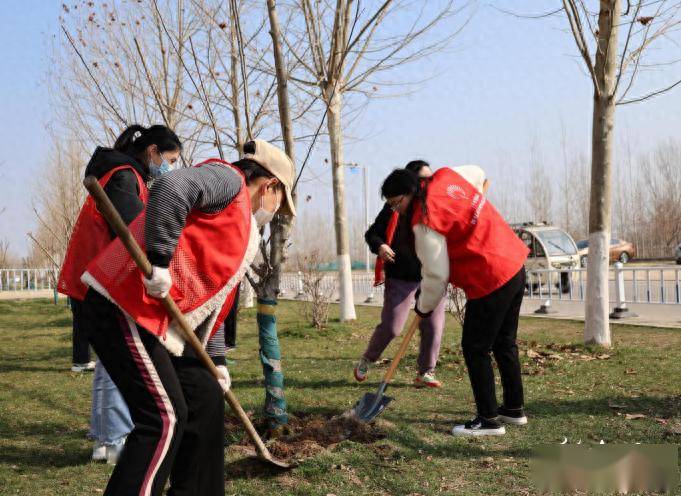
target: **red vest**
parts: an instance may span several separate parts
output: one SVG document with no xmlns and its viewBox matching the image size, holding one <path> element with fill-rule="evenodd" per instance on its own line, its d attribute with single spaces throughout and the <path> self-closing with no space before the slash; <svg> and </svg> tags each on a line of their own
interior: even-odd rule
<svg viewBox="0 0 681 496">
<path fill-rule="evenodd" d="M 92 197 L 88 196 L 80 212 L 70 238 L 66 255 L 61 270 L 57 286 L 59 292 L 79 300 L 83 300 L 88 288 L 81 280 L 81 276 L 85 271 L 87 264 L 97 256 L 112 240 L 107 222 L 100 214 Z M 142 202 L 146 204 L 148 196 L 148 190 L 141 176 L 132 166 L 122 165 L 112 169 L 98 180 L 103 189 L 115 172 L 127 169 L 133 171 L 138 182 L 139 196 Z"/>
<path fill-rule="evenodd" d="M 212 332 L 222 323 L 233 303 L 236 287 L 243 276 L 242 266 L 250 238 L 251 224 L 251 208 L 250 199 L 241 171 L 242 187 L 231 203 L 220 212 L 210 214 L 193 209 L 189 214 L 169 266 L 173 284 L 170 294 L 184 314 L 197 310 L 229 285 L 229 292 Z M 166 333 L 169 322 L 167 314 L 159 300 L 147 295 L 143 282 L 143 274 L 135 265 L 120 240 L 116 239 L 94 260 L 87 266 L 87 278 L 98 291 L 105 290 L 109 299 L 113 301 L 137 323 L 155 335 L 162 336 Z M 144 236 L 145 210 L 130 225 L 131 232 L 141 247 L 145 249 Z M 211 159 L 198 165 L 218 162 L 232 168 L 229 163 L 216 159 Z"/>
<path fill-rule="evenodd" d="M 427 186 L 426 205 L 427 210 L 424 217 L 421 201 L 415 202 L 412 225 L 421 223 L 446 237 L 450 264 L 450 284 L 464 290 L 468 299 L 476 299 L 486 296 L 502 286 L 518 273 L 523 266 L 528 254 L 528 249 L 513 231 L 494 207 L 476 188 L 450 168 L 442 168 L 435 172 Z"/>
<path fill-rule="evenodd" d="M 391 245 L 399 220 L 399 212 L 392 212 L 391 217 L 386 228 L 385 239 L 386 244 Z M 377 287 L 385 283 L 385 279 L 384 267 L 385 263 L 384 260 L 378 255 L 375 265 L 375 271 L 374 286 Z"/>
</svg>

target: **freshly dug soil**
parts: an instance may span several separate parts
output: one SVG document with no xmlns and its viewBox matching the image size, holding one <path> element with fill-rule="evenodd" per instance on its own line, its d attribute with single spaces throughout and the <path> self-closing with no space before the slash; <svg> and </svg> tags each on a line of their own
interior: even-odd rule
<svg viewBox="0 0 681 496">
<path fill-rule="evenodd" d="M 356 418 L 342 415 L 297 413 L 289 416 L 289 432 L 275 439 L 271 439 L 266 443 L 273 456 L 284 461 L 297 461 L 314 456 L 326 449 L 330 448 L 343 441 L 347 440 L 365 444 L 370 444 L 386 437 L 389 423 L 378 421 L 367 423 L 360 422 Z M 251 443 L 236 419 L 227 417 L 225 424 L 228 437 L 238 438 L 235 448 L 238 450 Z"/>
</svg>

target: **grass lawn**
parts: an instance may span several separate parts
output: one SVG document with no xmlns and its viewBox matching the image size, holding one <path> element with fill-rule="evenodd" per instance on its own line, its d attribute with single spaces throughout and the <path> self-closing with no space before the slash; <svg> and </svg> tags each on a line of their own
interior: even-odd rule
<svg viewBox="0 0 681 496">
<path fill-rule="evenodd" d="M 520 333 L 529 426 L 507 428 L 507 436 L 483 440 L 454 438 L 448 433 L 455 421 L 469 420 L 474 404 L 459 347 L 460 328 L 449 318 L 437 375 L 445 384 L 439 391 L 421 391 L 410 386 L 415 372 L 416 344 L 412 345 L 389 391 L 396 399 L 383 415 L 388 437 L 368 445 L 346 441 L 306 461 L 293 471 L 282 473 L 245 471 L 244 462 L 230 449 L 225 471 L 228 494 L 248 495 L 471 494 L 528 494 L 531 490 L 529 463 L 533 448 L 544 443 L 558 443 L 566 437 L 572 442 L 599 443 L 679 443 L 680 436 L 672 433 L 681 420 L 681 331 L 613 325 L 615 348 L 610 351 L 580 347 L 582 324 L 569 321 L 523 318 Z M 109 466 L 89 463 L 91 444 L 87 439 L 92 375 L 70 373 L 70 311 L 46 300 L 0 301 L 0 335 L 3 349 L 0 361 L 0 495 L 88 495 L 102 493 L 111 470 Z M 378 318 L 380 308 L 358 307 L 359 320 L 346 326 L 333 321 L 321 332 L 308 327 L 302 315 L 300 304 L 287 302 L 279 306 L 279 333 L 283 349 L 287 397 L 291 413 L 337 414 L 347 410 L 366 392 L 374 389 L 385 368 L 373 369 L 368 384 L 356 385 L 351 370 Z M 257 412 L 262 408 L 263 393 L 253 310 L 241 311 L 237 350 L 229 356 L 237 361 L 231 368 L 234 390 L 246 409 Z M 394 342 L 384 356 L 391 356 L 397 348 Z M 626 414 L 644 414 L 643 418 L 628 419 Z"/>
</svg>

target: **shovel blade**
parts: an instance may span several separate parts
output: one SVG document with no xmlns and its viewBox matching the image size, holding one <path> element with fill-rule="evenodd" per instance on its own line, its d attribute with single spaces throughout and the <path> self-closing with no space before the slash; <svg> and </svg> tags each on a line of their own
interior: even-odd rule
<svg viewBox="0 0 681 496">
<path fill-rule="evenodd" d="M 371 393 L 366 393 L 356 404 L 351 411 L 351 414 L 359 420 L 363 422 L 369 422 L 381 414 L 393 399 L 392 397 L 381 394 Z"/>
</svg>

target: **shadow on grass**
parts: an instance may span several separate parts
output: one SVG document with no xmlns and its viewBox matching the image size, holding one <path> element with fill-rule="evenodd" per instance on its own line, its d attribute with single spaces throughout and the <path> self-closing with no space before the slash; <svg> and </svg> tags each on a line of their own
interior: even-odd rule
<svg viewBox="0 0 681 496">
<path fill-rule="evenodd" d="M 681 411 L 681 395 L 660 397 L 650 396 L 631 397 L 627 396 L 609 396 L 597 398 L 576 399 L 537 400 L 529 402 L 524 406 L 529 415 L 544 416 L 558 416 L 568 414 L 611 414 L 615 411 L 645 413 L 658 417 L 667 418 L 679 415 Z"/>
<path fill-rule="evenodd" d="M 15 465 L 21 469 L 26 467 L 35 468 L 58 468 L 80 466 L 88 464 L 90 459 L 90 454 L 88 450 L 84 449 L 78 449 L 55 447 L 33 446 L 29 447 L 5 446 L 0 453 L 0 464 Z"/>
<path fill-rule="evenodd" d="M 282 469 L 255 457 L 244 457 L 225 464 L 225 469 L 224 471 L 226 480 L 232 480 L 249 479 L 254 478 L 268 480 L 273 479 L 282 474 L 290 472 L 290 470 Z"/>
<path fill-rule="evenodd" d="M 72 320 L 71 316 L 64 316 L 53 318 L 39 318 L 43 315 L 34 315 L 35 319 L 21 320 L 14 320 L 11 324 L 7 324 L 0 326 L 3 330 L 13 330 L 30 331 L 46 329 L 63 328 L 70 328 L 72 325 Z M 26 336 L 32 337 L 34 333 L 31 333 Z"/>
<path fill-rule="evenodd" d="M 358 394 L 364 394 L 364 392 L 374 392 L 379 386 L 379 382 L 371 383 L 362 383 L 361 385 L 350 379 L 338 379 L 334 380 L 322 379 L 317 379 L 306 381 L 288 376 L 284 379 L 286 388 L 311 389 L 309 390 L 336 388 L 350 388 L 361 387 L 361 391 L 357 391 Z M 232 381 L 232 387 L 237 390 L 240 388 L 248 388 L 261 385 L 262 379 L 258 378 L 257 381 L 249 380 L 238 380 Z M 411 384 L 405 383 L 391 383 L 388 389 L 403 389 L 407 388 L 412 389 L 415 387 Z"/>
<path fill-rule="evenodd" d="M 40 354 L 32 354 L 28 357 L 24 356 L 5 356 L 0 363 L 0 373 L 15 372 L 67 372 L 61 365 L 51 367 L 47 365 L 66 358 L 70 360 L 71 352 L 71 345 L 65 346 L 53 347 L 50 351 Z"/>
</svg>

